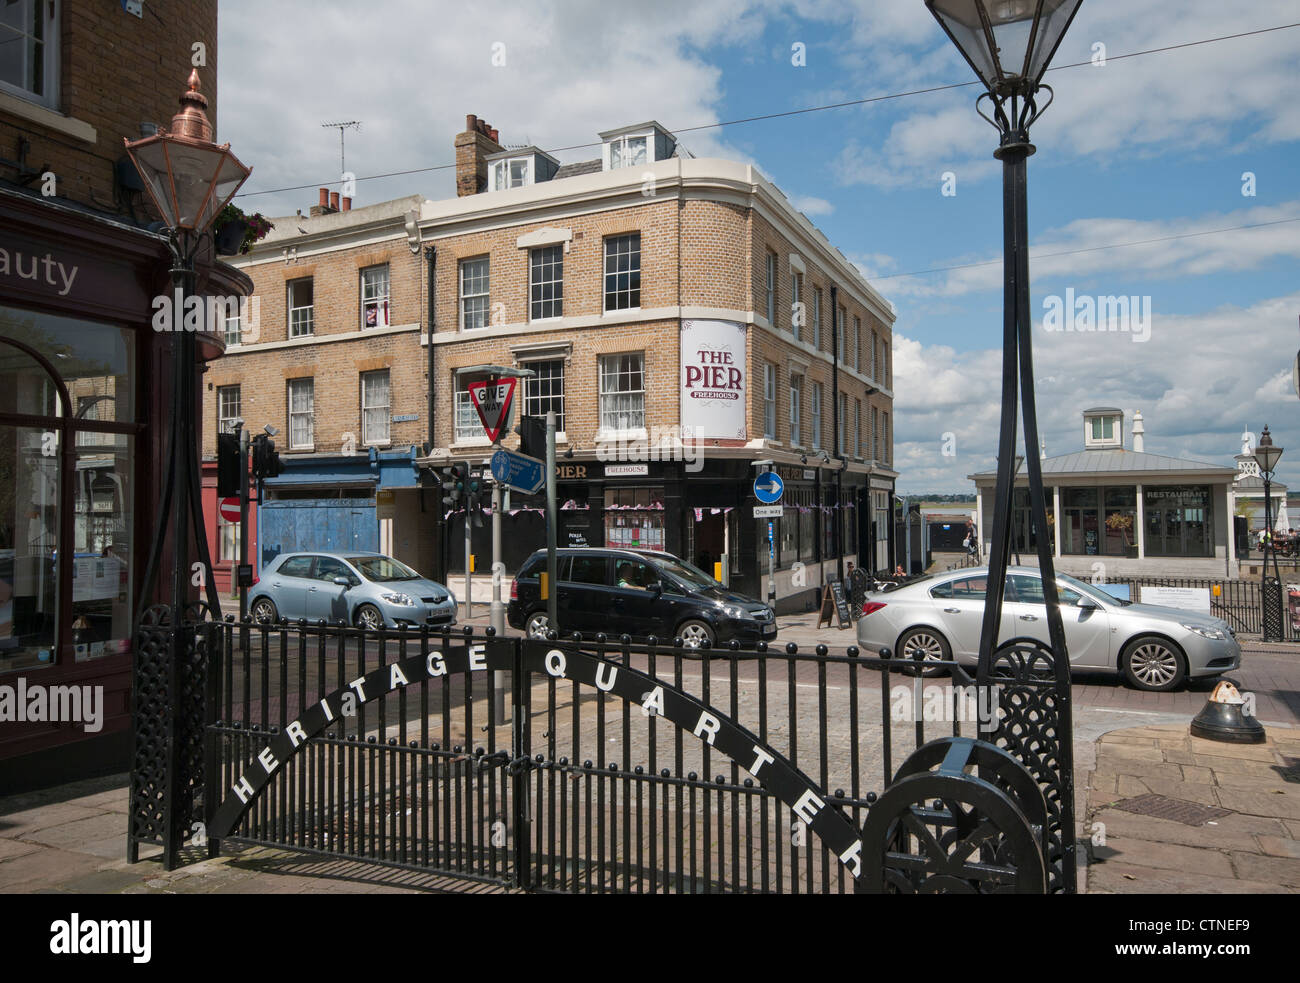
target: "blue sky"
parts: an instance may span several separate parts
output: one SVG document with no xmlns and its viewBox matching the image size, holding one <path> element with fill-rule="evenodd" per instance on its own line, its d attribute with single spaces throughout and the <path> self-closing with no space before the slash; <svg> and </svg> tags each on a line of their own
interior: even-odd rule
<svg viewBox="0 0 1300 983">
<path fill-rule="evenodd" d="M 1279 444 L 1296 448 L 1282 460 L 1278 477 L 1300 490 L 1300 405 L 1289 375 L 1300 340 L 1300 166 L 1300 27 L 1131 58 L 1114 56 L 1300 22 L 1294 0 L 1258 0 L 1243 11 L 1209 0 L 1135 6 L 1122 0 L 1085 0 L 1054 64 L 1090 63 L 1049 73 L 1057 100 L 1034 128 L 1029 180 L 1033 309 L 1040 319 L 1045 297 L 1126 295 L 1150 299 L 1149 331 L 1096 333 L 1034 331 L 1039 413 L 1049 456 L 1079 449 L 1080 411 L 1101 403 L 1144 412 L 1147 451 L 1230 465 L 1244 427 L 1256 433 L 1268 422 Z M 255 170 L 248 192 L 307 184 L 306 190 L 245 197 L 240 204 L 278 215 L 313 203 L 315 185 L 338 181 L 338 135 L 321 122 L 360 118 L 362 130 L 348 135 L 348 169 L 361 176 L 450 163 L 453 137 L 471 111 L 500 129 L 503 141 L 553 148 L 595 140 L 596 131 L 655 117 L 670 130 L 970 80 L 971 72 L 920 1 L 750 3 L 669 0 L 653 5 L 564 3 L 454 5 L 375 0 L 360 17 L 354 4 L 229 0 L 221 5 L 219 128 Z M 753 161 L 789 195 L 895 306 L 896 458 L 900 492 L 969 490 L 965 475 L 993 467 L 1000 365 L 1002 248 L 1000 166 L 992 157 L 997 133 L 974 113 L 975 86 L 865 105 L 687 132 L 679 138 L 694 154 Z M 453 194 L 450 169 L 358 183 L 358 205 L 416 192 L 438 199 Z M 1261 227 L 1120 248 L 1099 247 L 1244 225 Z M 922 276 L 894 274 L 966 264 L 985 264 Z M 940 193 L 945 171 L 955 176 L 956 195 Z M 945 434 L 955 435 L 956 456 L 940 454 Z M 593 149 L 558 153 L 566 161 L 594 156 Z M 1254 195 L 1243 196 L 1243 172 L 1254 174 Z M 792 64 L 795 43 L 803 44 L 805 65 Z M 1101 43 L 1107 63 L 1091 64 Z"/>
</svg>

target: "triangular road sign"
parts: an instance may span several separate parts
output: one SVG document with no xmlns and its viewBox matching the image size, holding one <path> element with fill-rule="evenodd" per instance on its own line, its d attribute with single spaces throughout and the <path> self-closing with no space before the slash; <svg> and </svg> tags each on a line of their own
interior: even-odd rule
<svg viewBox="0 0 1300 983">
<path fill-rule="evenodd" d="M 496 443 L 507 420 L 518 380 L 514 376 L 470 383 L 467 388 L 472 403 L 491 442 Z"/>
</svg>

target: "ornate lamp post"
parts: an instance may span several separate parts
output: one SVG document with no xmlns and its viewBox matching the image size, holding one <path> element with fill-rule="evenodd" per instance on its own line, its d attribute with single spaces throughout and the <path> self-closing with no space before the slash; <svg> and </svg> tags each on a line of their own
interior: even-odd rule
<svg viewBox="0 0 1300 983">
<path fill-rule="evenodd" d="M 195 332 L 186 319 L 186 299 L 194 296 L 195 256 L 210 225 L 252 172 L 232 154 L 228 144 L 213 143 L 213 128 L 206 115 L 207 100 L 200 92 L 200 77 L 195 69 L 188 78 L 188 90 L 180 97 L 181 111 L 174 116 L 170 129 L 136 141 L 124 141 L 126 149 L 167 229 L 173 289 L 172 319 L 173 341 L 172 427 L 168 439 L 167 466 L 157 526 L 141 592 L 142 611 L 154 584 L 162 554 L 167 517 L 172 518 L 173 570 L 171 602 L 171 624 L 180 625 L 189 592 L 189 532 L 193 532 L 210 604 L 217 610 L 217 595 L 211 572 L 200 502 L 201 474 L 198 461 L 195 400 Z"/>
<path fill-rule="evenodd" d="M 1019 379 L 1032 524 L 1039 531 L 1047 528 L 1034 395 L 1028 257 L 1026 160 L 1035 150 L 1027 131 L 1051 102 L 1052 90 L 1040 81 L 1083 0 L 925 0 L 928 7 L 987 89 L 977 100 L 977 111 L 1000 132 L 1000 143 L 993 155 L 1003 163 L 1004 249 L 1004 315 L 1002 393 L 996 491 L 988 577 L 976 683 L 982 687 L 990 685 L 994 654 L 997 647 L 1010 550 L 1017 427 L 1017 383 Z M 1059 777 L 1059 832 L 1063 853 L 1060 870 L 1065 889 L 1072 891 L 1075 883 L 1072 741 L 1068 654 L 1060 612 L 1051 546 L 1041 534 L 1037 546 L 1056 683 L 1056 748 Z M 1048 101 L 1040 106 L 1037 99 L 1041 90 L 1048 92 Z M 979 107 L 988 98 L 991 115 Z"/>
<path fill-rule="evenodd" d="M 1263 478 L 1265 503 L 1265 532 L 1261 588 L 1263 641 L 1281 641 L 1283 612 L 1281 583 L 1275 546 L 1271 504 L 1271 482 L 1277 463 L 1282 455 L 1284 449 L 1273 444 L 1267 424 L 1263 430 L 1258 445 L 1253 452 Z M 1270 552 L 1272 556 L 1274 571 L 1270 577 L 1268 566 Z"/>
</svg>

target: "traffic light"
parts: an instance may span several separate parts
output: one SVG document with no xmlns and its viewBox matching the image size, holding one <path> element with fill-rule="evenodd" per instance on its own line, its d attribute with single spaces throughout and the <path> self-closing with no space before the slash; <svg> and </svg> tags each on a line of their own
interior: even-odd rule
<svg viewBox="0 0 1300 983">
<path fill-rule="evenodd" d="M 279 476 L 284 471 L 279 455 L 275 448 L 274 441 L 265 435 L 258 435 L 253 442 L 253 474 L 260 480 Z"/>
<path fill-rule="evenodd" d="M 238 435 L 220 432 L 217 436 L 217 494 L 220 499 L 240 495 L 240 470 L 243 463 Z"/>
<path fill-rule="evenodd" d="M 442 469 L 443 478 L 441 483 L 444 494 L 442 501 L 444 505 L 456 508 L 460 506 L 462 497 L 465 496 L 468 476 L 468 466 L 462 463 L 455 463 Z"/>
<path fill-rule="evenodd" d="M 516 431 L 520 437 L 519 453 L 544 460 L 546 456 L 546 423 L 544 418 L 535 416 L 522 416 Z"/>
</svg>

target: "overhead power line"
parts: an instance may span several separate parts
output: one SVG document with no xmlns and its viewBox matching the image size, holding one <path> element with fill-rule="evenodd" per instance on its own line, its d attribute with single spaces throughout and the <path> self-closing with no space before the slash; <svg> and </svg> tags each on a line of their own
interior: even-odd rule
<svg viewBox="0 0 1300 983">
<path fill-rule="evenodd" d="M 694 132 L 865 105 L 949 90 L 966 88 L 980 83 L 973 81 L 952 83 L 839 102 L 770 113 L 699 125 L 669 129 L 674 134 Z M 1114 55 L 1106 55 L 1107 62 L 1121 60 L 1259 35 L 1300 27 L 1300 21 L 1261 29 Z M 455 167 L 455 162 L 357 177 L 357 182 L 447 170 Z M 235 197 L 249 197 L 316 188 L 329 184 L 329 179 L 302 185 L 248 192 L 243 192 Z M 550 148 L 546 152 L 553 154 L 573 150 L 588 149 L 601 146 L 599 142 L 590 142 L 567 146 Z M 1058 71 L 1092 65 L 1091 60 L 1050 67 L 1048 71 Z"/>
<path fill-rule="evenodd" d="M 1157 243 L 1236 231 L 1255 229 L 1284 224 L 1300 222 L 1300 217 L 1171 235 L 1046 253 L 1036 253 L 1030 246 L 1030 260 L 1037 260 L 1140 245 Z M 941 267 L 903 273 L 872 275 L 869 280 L 875 281 L 926 275 L 936 273 L 976 268 L 1003 264 L 1003 259 L 999 259 Z"/>
</svg>

